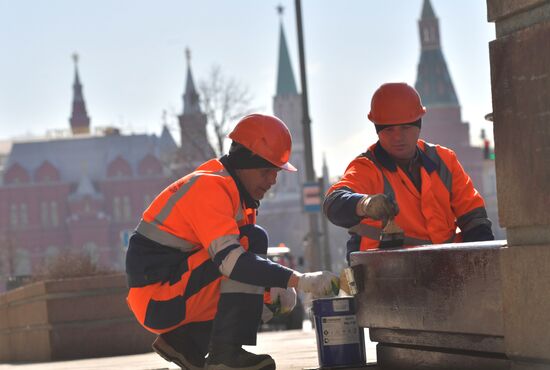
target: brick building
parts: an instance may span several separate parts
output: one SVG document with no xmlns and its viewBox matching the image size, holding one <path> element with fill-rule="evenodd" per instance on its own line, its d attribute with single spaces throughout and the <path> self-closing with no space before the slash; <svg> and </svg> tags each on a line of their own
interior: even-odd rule
<svg viewBox="0 0 550 370">
<path fill-rule="evenodd" d="M 186 87 L 183 97 L 183 111 L 179 118 L 183 145 L 179 148 L 165 126 L 160 136 L 141 134 L 122 135 L 117 129 L 105 130 L 98 134 L 91 134 L 90 123 L 75 57 L 72 112 L 69 120 L 72 136 L 12 142 L 11 147 L 4 159 L 0 189 L 0 275 L 4 282 L 9 278 L 18 278 L 36 273 L 55 256 L 72 251 L 84 251 L 102 268 L 123 270 L 124 240 L 137 223 L 144 209 L 154 197 L 180 173 L 196 167 L 196 165 L 213 156 L 213 151 L 206 139 L 206 120 L 199 107 L 190 67 L 188 65 Z M 202 146 L 202 152 L 195 149 L 197 145 Z"/>
<path fill-rule="evenodd" d="M 115 129 L 98 134 L 90 134 L 90 123 L 75 57 L 72 111 L 70 119 L 71 137 L 4 143 L 0 147 L 0 278 L 30 275 L 50 259 L 69 250 L 85 251 L 101 266 L 113 269 L 123 269 L 123 239 L 135 226 L 144 208 L 160 190 L 175 178 L 191 171 L 204 161 L 215 156 L 206 134 L 207 117 L 201 110 L 190 66 L 190 54 L 187 50 L 187 70 L 182 113 L 178 116 L 182 146 L 177 146 L 166 126 L 160 135 L 122 135 Z M 490 218 L 494 221 L 497 237 L 505 238 L 504 231 L 497 227 L 497 212 L 494 162 L 484 158 L 483 149 L 470 145 L 469 124 L 462 121 L 460 105 L 441 49 L 438 21 L 429 0 L 424 0 L 419 26 L 421 49 L 416 85 L 428 110 L 423 122 L 422 138 L 454 149 L 479 190 L 485 197 Z M 276 186 L 265 196 L 257 221 L 269 231 L 271 246 L 283 242 L 292 249 L 295 256 L 307 259 L 306 247 L 310 222 L 301 204 L 302 185 L 305 180 L 301 97 L 296 84 L 282 22 L 280 29 L 276 92 L 273 101 L 273 112 L 287 123 L 292 133 L 294 142 L 291 162 L 301 169 L 298 173 L 281 173 Z M 347 231 L 329 223 L 327 227 L 333 271 L 343 267 Z M 319 217 L 320 243 L 325 244 L 322 221 Z M 323 176 L 327 186 L 328 170 L 325 165 Z M 303 269 L 309 268 L 306 260 Z M 321 255 L 321 245 L 316 249 Z"/>
</svg>

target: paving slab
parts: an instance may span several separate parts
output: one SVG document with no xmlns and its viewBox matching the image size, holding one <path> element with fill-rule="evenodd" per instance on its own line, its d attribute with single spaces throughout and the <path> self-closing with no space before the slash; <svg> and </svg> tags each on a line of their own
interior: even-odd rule
<svg viewBox="0 0 550 370">
<path fill-rule="evenodd" d="M 284 370 L 318 368 L 317 348 L 314 330 L 307 327 L 303 330 L 296 330 L 265 332 L 259 333 L 257 346 L 250 346 L 244 347 L 249 351 L 256 353 L 269 353 L 276 361 L 277 369 Z M 173 370 L 180 369 L 176 365 L 165 361 L 154 352 L 144 354 L 97 358 L 43 363 L 13 364 L 0 364 L 0 370 L 111 370 Z M 375 344 L 368 339 L 368 332 L 366 329 L 366 346 L 367 362 L 372 363 L 376 361 L 376 353 Z"/>
</svg>

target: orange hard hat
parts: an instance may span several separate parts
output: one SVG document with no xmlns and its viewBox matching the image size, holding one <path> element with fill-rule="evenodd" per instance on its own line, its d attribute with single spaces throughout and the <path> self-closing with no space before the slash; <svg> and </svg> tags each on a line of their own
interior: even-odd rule
<svg viewBox="0 0 550 370">
<path fill-rule="evenodd" d="M 378 125 L 383 125 L 406 124 L 414 122 L 421 118 L 425 114 L 426 109 L 422 104 L 421 99 L 417 91 L 412 87 L 405 83 L 387 83 L 380 86 L 373 95 L 371 102 L 371 109 L 368 115 L 369 120 Z"/>
<path fill-rule="evenodd" d="M 242 145 L 251 151 L 279 168 L 289 171 L 295 171 L 297 170 L 289 161 L 291 153 L 292 139 L 290 132 L 284 122 L 275 116 L 259 114 L 251 114 L 242 118 L 228 136 L 232 140 Z"/>
</svg>

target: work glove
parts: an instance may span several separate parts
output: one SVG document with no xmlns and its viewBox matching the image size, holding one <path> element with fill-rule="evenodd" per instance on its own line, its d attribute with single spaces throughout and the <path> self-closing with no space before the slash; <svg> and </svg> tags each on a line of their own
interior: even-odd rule
<svg viewBox="0 0 550 370">
<path fill-rule="evenodd" d="M 269 322 L 274 317 L 274 313 L 269 307 L 267 304 L 263 304 L 261 319 L 264 324 Z"/>
<path fill-rule="evenodd" d="M 285 314 L 291 312 L 295 306 L 297 301 L 297 294 L 295 288 L 285 288 L 271 287 L 270 290 L 271 305 L 275 308 L 275 314 Z"/>
<path fill-rule="evenodd" d="M 394 199 L 383 194 L 375 194 L 371 195 L 364 195 L 358 203 L 356 209 L 357 216 L 366 217 L 382 221 L 384 226 L 386 225 L 389 219 L 393 219 L 399 212 L 398 206 Z"/>
<path fill-rule="evenodd" d="M 305 293 L 311 293 L 314 298 L 329 297 L 336 296 L 339 291 L 339 277 L 335 274 L 329 271 L 316 271 L 318 272 L 305 273 L 299 276 L 297 289 Z"/>
<path fill-rule="evenodd" d="M 297 300 L 297 296 L 295 288 L 285 288 L 271 287 L 269 293 L 270 303 L 264 304 L 262 312 L 262 320 L 265 324 L 274 317 L 290 313 L 294 308 L 296 304 Z"/>
</svg>

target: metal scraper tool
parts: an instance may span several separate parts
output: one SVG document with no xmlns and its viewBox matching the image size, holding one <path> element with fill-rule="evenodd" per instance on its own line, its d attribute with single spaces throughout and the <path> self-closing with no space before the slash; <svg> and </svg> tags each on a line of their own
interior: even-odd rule
<svg viewBox="0 0 550 370">
<path fill-rule="evenodd" d="M 379 249 L 394 248 L 398 248 L 403 246 L 404 242 L 404 233 L 402 229 L 398 225 L 394 223 L 393 219 L 390 219 L 387 224 L 382 231 L 380 237 Z"/>
</svg>

